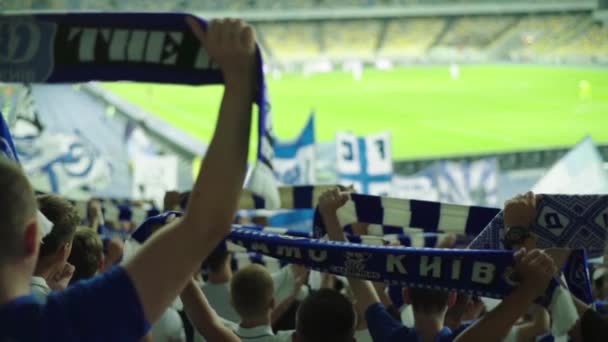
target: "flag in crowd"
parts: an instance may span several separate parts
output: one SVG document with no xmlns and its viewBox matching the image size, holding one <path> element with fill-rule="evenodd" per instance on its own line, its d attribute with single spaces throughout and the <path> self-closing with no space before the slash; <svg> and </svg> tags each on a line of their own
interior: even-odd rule
<svg viewBox="0 0 608 342">
<path fill-rule="evenodd" d="M 316 184 L 315 167 L 316 162 L 315 133 L 315 126 L 314 113 L 312 113 L 299 136 L 291 141 L 283 141 L 279 140 L 275 141 L 274 150 L 275 157 L 274 162 L 274 170 L 280 182 L 285 185 L 299 185 Z"/>
<path fill-rule="evenodd" d="M 354 186 L 355 190 L 360 193 L 380 195 L 384 195 L 389 194 L 393 173 L 391 141 L 391 137 L 390 133 L 383 133 L 361 137 L 345 132 L 339 132 L 336 136 L 336 150 L 338 179 L 341 184 Z"/>
<path fill-rule="evenodd" d="M 551 167 L 541 179 L 536 183 L 532 189 L 535 193 L 574 194 L 608 194 L 608 180 L 605 173 L 603 160 L 591 137 L 586 137 Z"/>
</svg>

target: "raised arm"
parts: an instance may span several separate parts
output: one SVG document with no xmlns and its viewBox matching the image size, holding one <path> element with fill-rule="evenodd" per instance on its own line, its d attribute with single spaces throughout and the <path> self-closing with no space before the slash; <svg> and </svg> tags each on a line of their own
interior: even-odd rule
<svg viewBox="0 0 608 342">
<path fill-rule="evenodd" d="M 498 341 L 504 339 L 516 321 L 523 315 L 524 315 L 534 300 L 543 294 L 554 274 L 556 273 L 557 269 L 552 259 L 542 251 L 536 250 L 527 253 L 524 249 L 516 253 L 516 272 L 521 276 L 522 280 L 521 284 L 494 309 L 473 325 L 459 335 L 455 341 L 459 342 L 478 341 Z"/>
<path fill-rule="evenodd" d="M 231 330 L 224 326 L 223 322 L 210 305 L 201 289 L 194 280 L 190 280 L 181 294 L 181 298 L 184 305 L 184 309 L 196 330 L 208 341 L 233 342 L 241 341 Z"/>
<path fill-rule="evenodd" d="M 325 192 L 319 199 L 319 209 L 326 227 L 328 236 L 332 241 L 346 241 L 344 233 L 337 216 L 336 211 L 346 203 L 349 198 L 348 193 L 341 192 L 336 188 Z M 355 278 L 348 278 L 349 284 L 356 299 L 357 312 L 364 313 L 372 305 L 381 302 L 371 282 Z"/>
<path fill-rule="evenodd" d="M 155 322 L 169 305 L 180 293 L 197 267 L 229 232 L 245 176 L 255 78 L 255 36 L 251 27 L 238 20 L 211 21 L 206 33 L 195 20 L 188 20 L 189 24 L 214 62 L 221 67 L 225 83 L 224 94 L 215 131 L 190 197 L 184 217 L 169 224 L 148 240 L 139 252 L 124 265 L 136 289 L 147 320 L 151 323 Z"/>
</svg>

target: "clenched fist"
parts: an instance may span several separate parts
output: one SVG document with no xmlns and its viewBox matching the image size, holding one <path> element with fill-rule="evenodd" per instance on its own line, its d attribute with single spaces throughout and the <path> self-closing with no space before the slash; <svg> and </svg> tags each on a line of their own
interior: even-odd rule
<svg viewBox="0 0 608 342">
<path fill-rule="evenodd" d="M 256 37 L 253 28 L 240 19 L 230 19 L 212 20 L 205 31 L 198 21 L 191 16 L 186 19 L 196 37 L 198 38 L 212 60 L 219 65 L 222 71 L 226 84 L 240 84 L 244 81 L 251 82 L 255 79 L 256 63 L 255 55 L 256 51 Z"/>
</svg>

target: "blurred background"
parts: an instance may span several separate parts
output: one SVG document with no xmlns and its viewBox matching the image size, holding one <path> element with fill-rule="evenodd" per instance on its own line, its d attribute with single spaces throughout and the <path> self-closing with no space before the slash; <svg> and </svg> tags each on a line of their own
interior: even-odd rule
<svg viewBox="0 0 608 342">
<path fill-rule="evenodd" d="M 606 160 L 608 151 L 608 0 L 563 0 L 509 1 L 487 0 L 266 0 L 220 1 L 156 0 L 137 1 L 97 0 L 0 1 L 0 11 L 63 10 L 144 11 L 192 12 L 206 19 L 230 16 L 246 19 L 255 27 L 264 56 L 277 138 L 277 175 L 284 184 L 354 184 L 360 192 L 468 204 L 500 206 L 505 199 L 521 192 L 608 193 Z M 71 197 L 159 198 L 166 190 L 191 188 L 193 170 L 200 162 L 214 127 L 222 88 L 122 83 L 102 84 L 44 85 L 2 84 L 2 111 L 11 118 L 21 159 L 39 190 L 59 192 Z"/>
</svg>

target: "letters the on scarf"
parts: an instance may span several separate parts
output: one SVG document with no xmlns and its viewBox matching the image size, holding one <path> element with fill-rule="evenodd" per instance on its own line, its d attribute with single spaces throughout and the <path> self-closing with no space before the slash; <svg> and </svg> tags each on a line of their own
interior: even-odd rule
<svg viewBox="0 0 608 342">
<path fill-rule="evenodd" d="M 0 26 L 4 31 L 0 46 L 0 81 L 7 82 L 40 83 L 69 83 L 93 81 L 131 81 L 198 85 L 223 83 L 222 75 L 217 65 L 209 57 L 184 20 L 191 15 L 176 13 L 90 13 L 3 15 L 0 19 Z M 268 92 L 264 78 L 262 57 L 258 48 L 257 52 L 258 70 L 258 92 L 256 100 L 259 109 L 257 163 L 247 186 L 265 202 L 266 207 L 274 209 L 280 206 L 272 165 L 273 153 L 272 125 Z M 205 28 L 207 24 L 194 16 Z"/>
</svg>

